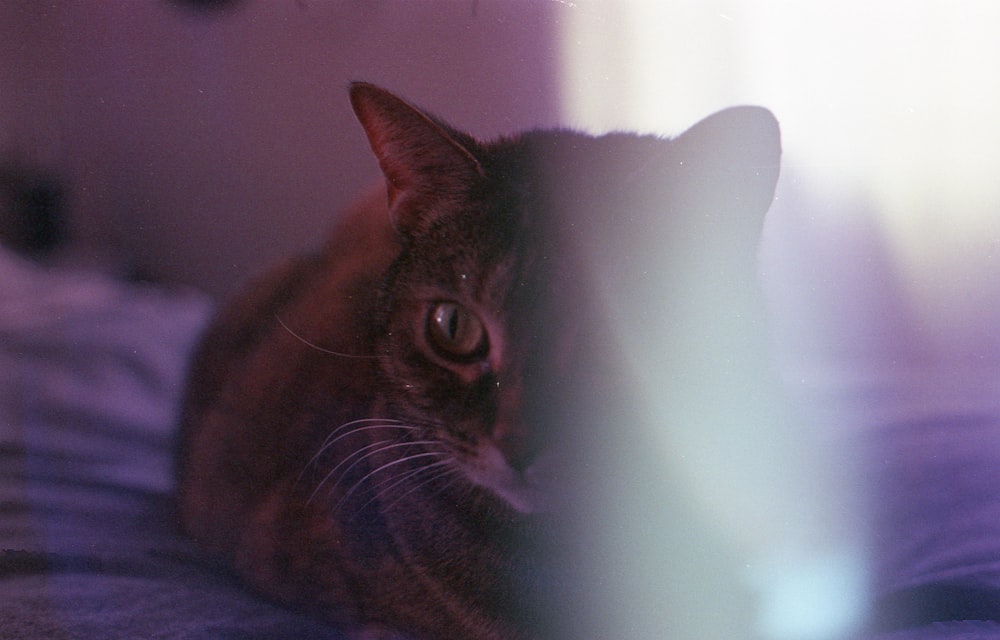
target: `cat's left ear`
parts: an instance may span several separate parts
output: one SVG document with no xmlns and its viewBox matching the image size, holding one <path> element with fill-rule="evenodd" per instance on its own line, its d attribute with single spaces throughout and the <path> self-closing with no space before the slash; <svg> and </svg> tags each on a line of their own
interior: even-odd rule
<svg viewBox="0 0 1000 640">
<path fill-rule="evenodd" d="M 386 179 L 390 211 L 397 228 L 406 233 L 429 223 L 438 212 L 446 210 L 451 203 L 461 198 L 482 174 L 482 168 L 468 147 L 474 142 L 467 136 L 451 130 L 432 117 L 385 90 L 370 84 L 360 82 L 351 84 L 350 95 L 351 102 Z"/>
<path fill-rule="evenodd" d="M 762 107 L 740 106 L 726 109 L 705 118 L 672 141 L 674 159 L 690 178 L 687 183 L 697 191 L 697 197 L 704 203 L 714 200 L 725 209 L 735 207 L 745 214 L 764 215 L 772 202 L 780 166 L 781 146 L 779 125 L 772 113 Z"/>
</svg>

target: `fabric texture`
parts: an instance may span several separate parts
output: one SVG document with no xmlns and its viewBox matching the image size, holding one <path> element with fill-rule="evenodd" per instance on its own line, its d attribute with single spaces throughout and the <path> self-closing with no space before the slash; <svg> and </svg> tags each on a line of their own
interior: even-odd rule
<svg viewBox="0 0 1000 640">
<path fill-rule="evenodd" d="M 212 566 L 178 532 L 171 505 L 173 433 L 186 360 L 211 311 L 208 301 L 194 293 L 118 282 L 98 275 L 45 270 L 0 250 L 0 636 L 6 640 L 31 639 L 219 638 L 224 639 L 341 638 L 335 629 L 258 599 L 219 567 Z"/>
<path fill-rule="evenodd" d="M 191 292 L 124 283 L 86 273 L 47 270 L 0 251 L 0 638 L 9 639 L 221 638 L 225 639 L 342 638 L 341 631 L 257 598 L 222 568 L 211 565 L 178 531 L 171 507 L 173 438 L 186 361 L 212 310 L 206 299 Z M 814 405 L 828 407 L 861 456 L 859 485 L 869 488 L 872 592 L 876 626 L 866 637 L 891 640 L 1000 638 L 1000 366 L 1000 344 L 990 339 L 944 358 L 923 356 L 906 345 L 839 363 L 824 359 L 803 365 L 801 380 L 819 381 L 804 392 Z"/>
</svg>

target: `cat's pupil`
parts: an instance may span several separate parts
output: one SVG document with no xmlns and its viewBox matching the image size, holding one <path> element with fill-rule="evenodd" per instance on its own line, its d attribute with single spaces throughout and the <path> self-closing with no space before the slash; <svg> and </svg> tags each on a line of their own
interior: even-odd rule
<svg viewBox="0 0 1000 640">
<path fill-rule="evenodd" d="M 438 302 L 432 309 L 428 320 L 428 331 L 431 343 L 441 356 L 454 360 L 463 360 L 479 357 L 485 354 L 487 346 L 486 332 L 480 320 L 466 308 L 454 302 Z"/>
</svg>

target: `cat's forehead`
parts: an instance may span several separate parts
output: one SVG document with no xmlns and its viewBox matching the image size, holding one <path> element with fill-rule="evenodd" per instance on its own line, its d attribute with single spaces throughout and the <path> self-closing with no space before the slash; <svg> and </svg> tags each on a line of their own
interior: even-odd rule
<svg viewBox="0 0 1000 640">
<path fill-rule="evenodd" d="M 589 180 L 597 179 L 602 186 L 608 184 L 601 176 L 607 176 L 619 181 L 623 177 L 640 173 L 643 167 L 658 169 L 669 167 L 674 148 L 671 139 L 648 135 L 639 135 L 628 133 L 609 133 L 596 136 L 567 129 L 529 131 L 512 138 L 504 139 L 486 147 L 488 155 L 493 155 L 492 161 L 502 171 L 523 175 L 530 181 L 542 180 L 556 182 L 545 186 L 553 188 L 568 184 L 574 187 L 585 186 L 573 178 L 578 175 Z"/>
<path fill-rule="evenodd" d="M 439 298 L 451 295 L 470 302 L 501 309 L 529 304 L 541 297 L 550 298 L 570 271 L 569 267 L 562 267 L 565 257 L 551 251 L 542 251 L 529 241 L 502 246 L 499 252 L 494 245 L 488 248 L 472 245 L 448 248 L 436 253 L 428 252 L 418 257 L 408 279 L 420 296 L 426 298 Z"/>
</svg>

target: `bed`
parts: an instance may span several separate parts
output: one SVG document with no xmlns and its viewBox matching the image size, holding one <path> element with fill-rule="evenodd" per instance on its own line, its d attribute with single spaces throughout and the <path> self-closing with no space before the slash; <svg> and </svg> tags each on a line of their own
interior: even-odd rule
<svg viewBox="0 0 1000 640">
<path fill-rule="evenodd" d="M 11 252 L 0 249 L 0 618 L 0 635 L 5 639 L 223 638 L 227 639 L 340 638 L 339 630 L 259 599 L 219 566 L 214 566 L 177 532 L 171 508 L 173 432 L 186 361 L 213 308 L 208 299 L 190 290 L 126 282 L 86 271 L 43 268 Z M 865 363 L 847 362 L 809 380 L 822 382 L 802 392 L 837 410 L 864 458 L 862 483 L 871 488 L 871 591 L 877 604 L 871 638 L 1000 637 L 1000 376 L 997 372 L 998 349 L 972 346 L 972 357 L 950 361 L 869 353 Z"/>
<path fill-rule="evenodd" d="M 249 594 L 222 570 L 209 564 L 177 533 L 171 508 L 173 430 L 186 359 L 212 308 L 207 299 L 190 291 L 127 283 L 94 273 L 43 268 L 11 252 L 0 250 L 0 636 L 6 640 L 27 639 L 207 638 L 244 639 L 341 637 L 336 630 L 276 607 Z"/>
</svg>

